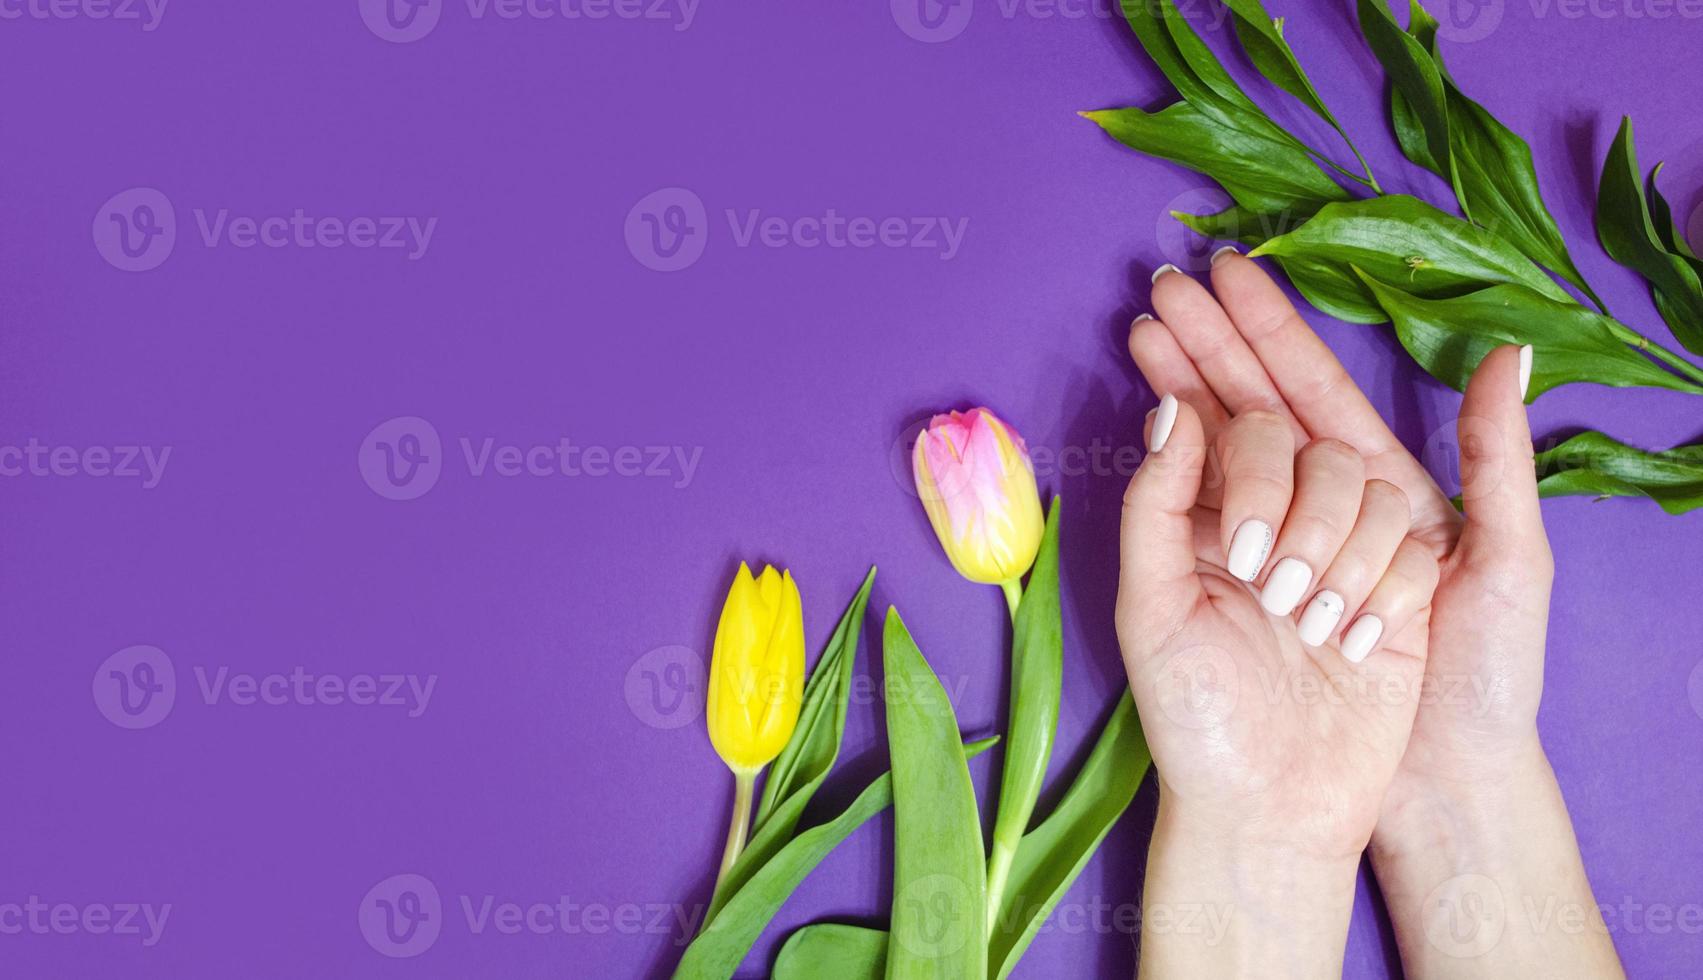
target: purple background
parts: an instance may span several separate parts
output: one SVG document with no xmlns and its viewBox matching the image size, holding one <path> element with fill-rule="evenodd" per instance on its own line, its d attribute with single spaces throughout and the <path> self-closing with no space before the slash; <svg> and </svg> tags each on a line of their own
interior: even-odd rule
<svg viewBox="0 0 1703 980">
<path fill-rule="evenodd" d="M 652 703 L 645 673 L 705 657 L 728 576 L 739 558 L 787 564 L 801 583 L 813 657 L 869 562 L 880 564 L 876 603 L 899 602 L 973 734 L 1002 724 L 1004 622 L 998 592 L 956 579 L 893 463 L 908 424 L 935 408 L 988 403 L 1045 449 L 1134 446 L 1152 396 L 1127 363 L 1122 340 L 1157 263 L 1199 259 L 1161 215 L 1210 200 L 1202 179 L 1122 149 L 1073 112 L 1172 98 L 1120 22 L 978 1 L 961 35 L 927 44 L 901 30 L 906 5 L 705 2 L 681 20 L 476 18 L 456 0 L 421 41 L 390 44 L 365 27 L 355 2 L 171 5 L 157 27 L 85 18 L 0 20 L 0 445 L 172 447 L 160 485 L 94 475 L 5 477 L 0 620 L 5 623 L 0 902 L 172 904 L 159 944 L 113 935 L 0 935 L 0 974 L 22 977 L 524 977 L 665 975 L 679 951 L 649 907 L 706 902 L 732 786 L 702 730 L 699 687 Z M 1543 725 L 1600 901 L 1685 908 L 1703 902 L 1700 525 L 1643 503 L 1546 503 L 1559 564 Z M 1461 84 L 1532 142 L 1547 195 L 1584 271 L 1625 320 L 1665 338 L 1639 281 L 1603 256 L 1590 229 L 1595 173 L 1620 113 L 1635 114 L 1643 160 L 1670 160 L 1665 185 L 1685 216 L 1703 200 L 1701 22 L 1634 4 L 1572 18 L 1543 0 L 1491 0 L 1492 35 L 1446 50 Z M 1126 466 L 1048 475 L 1065 499 L 1067 669 L 1058 772 L 1074 762 L 1122 681 L 1110 627 L 1118 504 Z M 1272 3 L 1317 82 L 1391 187 L 1439 197 L 1441 184 L 1398 160 L 1348 3 Z M 864 829 L 804 883 L 743 969 L 758 976 L 789 929 L 823 917 L 873 922 L 889 897 L 890 813 Z M 205 246 L 194 212 L 438 219 L 429 250 Z M 679 447 L 702 456 L 691 478 L 472 476 L 459 440 Z M 739 246 L 724 214 L 825 215 L 967 219 L 963 247 L 949 260 L 928 249 Z M 1458 396 L 1416 372 L 1385 331 L 1312 317 L 1411 447 L 1451 422 Z M 206 703 L 194 670 L 265 675 L 300 668 L 317 675 L 437 675 L 427 711 L 380 705 Z M 1572 386 L 1532 409 L 1540 433 L 1590 426 L 1654 447 L 1697 438 L 1697 403 L 1680 395 Z M 422 874 L 442 893 L 442 936 L 417 959 L 387 959 L 365 942 L 356 911 L 371 888 L 397 873 Z M 99 664 L 138 643 L 161 648 L 176 666 L 176 704 L 157 726 L 130 731 L 108 722 L 90 695 Z M 374 493 L 356 460 L 371 429 L 402 415 L 428 419 L 442 439 L 441 480 L 409 502 Z M 113 194 L 156 187 L 176 208 L 176 249 L 152 272 L 114 269 L 90 238 Z M 667 187 L 689 188 L 707 208 L 703 256 L 681 272 L 653 272 L 624 240 L 630 208 Z M 1081 908 L 1135 903 L 1154 799 L 1151 782 L 1065 900 Z M 1037 939 L 1020 975 L 1129 977 L 1133 939 L 1075 921 Z M 473 934 L 461 896 L 607 907 L 603 930 Z M 854 704 L 840 769 L 811 812 L 832 813 L 885 764 L 879 704 Z M 1616 942 L 1635 977 L 1695 974 L 1703 936 L 1617 928 Z M 1376 899 L 1363 887 L 1348 944 L 1347 977 L 1398 974 Z M 1290 101 L 1271 99 L 1281 119 L 1318 131 Z"/>
</svg>

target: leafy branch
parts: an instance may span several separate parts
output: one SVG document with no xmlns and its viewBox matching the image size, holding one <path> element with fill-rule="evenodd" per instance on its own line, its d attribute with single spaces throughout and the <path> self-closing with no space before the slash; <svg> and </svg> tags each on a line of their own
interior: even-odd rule
<svg viewBox="0 0 1703 980">
<path fill-rule="evenodd" d="M 1356 323 L 1392 323 L 1402 346 L 1429 374 L 1460 390 L 1483 355 L 1500 343 L 1532 344 L 1537 353 L 1530 399 L 1561 384 L 1585 382 L 1617 387 L 1653 387 L 1703 395 L 1703 367 L 1614 318 L 1579 270 L 1540 191 L 1530 146 L 1465 93 L 1448 73 L 1438 43 L 1438 23 L 1414 0 L 1404 30 L 1381 0 L 1358 0 L 1360 30 L 1389 77 L 1391 126 L 1406 159 L 1448 181 L 1461 214 L 1449 214 L 1410 196 L 1384 193 L 1345 128 L 1331 115 L 1261 0 L 1226 0 L 1242 50 L 1265 80 L 1303 102 L 1341 135 L 1365 173 L 1354 175 L 1279 126 L 1239 86 L 1170 0 L 1122 0 L 1125 17 L 1143 48 L 1183 99 L 1156 112 L 1124 108 L 1081 113 L 1123 144 L 1211 177 L 1234 204 L 1212 215 L 1172 214 L 1199 234 L 1252 246 L 1252 255 L 1272 257 L 1307 301 L 1327 315 Z M 1642 178 L 1627 120 L 1609 151 L 1599 190 L 1596 230 L 1607 253 L 1648 280 L 1657 310 L 1684 349 L 1703 355 L 1703 261 L 1686 245 L 1656 184 L 1660 165 Z M 1541 455 L 1538 463 L 1555 469 L 1539 483 L 1547 495 L 1649 496 L 1676 513 L 1703 505 L 1703 495 L 1671 492 L 1674 485 L 1703 485 L 1703 444 L 1654 454 L 1591 432 L 1590 453 L 1572 453 L 1567 468 Z M 1337 176 L 1374 192 L 1373 198 L 1357 196 Z M 1595 309 L 1582 304 L 1562 283 L 1586 297 Z"/>
</svg>

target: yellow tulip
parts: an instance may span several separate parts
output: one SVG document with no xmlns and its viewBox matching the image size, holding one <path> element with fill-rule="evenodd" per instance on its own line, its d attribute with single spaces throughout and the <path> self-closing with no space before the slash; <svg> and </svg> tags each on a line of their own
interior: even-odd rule
<svg viewBox="0 0 1703 980">
<path fill-rule="evenodd" d="M 1018 581 L 1035 561 L 1045 524 L 1034 472 L 1024 441 L 987 408 L 936 415 L 918 439 L 912 457 L 917 490 L 934 529 L 955 569 L 964 577 L 978 583 L 1002 585 L 1011 600 Z"/>
<path fill-rule="evenodd" d="M 801 710 L 805 657 L 801 599 L 790 573 L 767 567 L 754 579 L 747 564 L 742 563 L 730 588 L 716 632 L 707 693 L 707 724 L 712 746 L 736 776 L 736 800 L 721 872 L 723 876 L 743 849 L 748 831 L 755 775 L 781 752 L 793 733 Z"/>
</svg>

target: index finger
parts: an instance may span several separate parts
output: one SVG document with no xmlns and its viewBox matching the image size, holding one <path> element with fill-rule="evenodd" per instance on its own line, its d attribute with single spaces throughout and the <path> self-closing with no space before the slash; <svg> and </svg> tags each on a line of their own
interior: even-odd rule
<svg viewBox="0 0 1703 980">
<path fill-rule="evenodd" d="M 1343 439 L 1367 455 L 1403 448 L 1329 348 L 1301 318 L 1279 286 L 1255 262 L 1239 254 L 1227 252 L 1211 267 L 1213 287 L 1234 325 L 1253 350 L 1282 397 L 1312 436 Z"/>
</svg>

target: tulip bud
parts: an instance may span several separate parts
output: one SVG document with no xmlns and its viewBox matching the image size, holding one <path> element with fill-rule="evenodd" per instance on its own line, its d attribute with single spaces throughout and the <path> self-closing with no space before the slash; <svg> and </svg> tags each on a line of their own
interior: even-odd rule
<svg viewBox="0 0 1703 980">
<path fill-rule="evenodd" d="M 805 653 L 800 593 L 790 575 L 769 567 L 756 579 L 742 562 L 729 591 L 716 632 L 707 695 L 707 725 L 715 751 L 736 774 L 753 774 L 778 756 L 795 728 L 801 707 Z"/>
<path fill-rule="evenodd" d="M 917 489 L 931 523 L 955 569 L 966 578 L 977 583 L 1008 585 L 1017 581 L 1034 563 L 1045 524 L 1033 469 L 1023 439 L 985 407 L 934 416 L 917 441 L 912 458 Z"/>
</svg>

